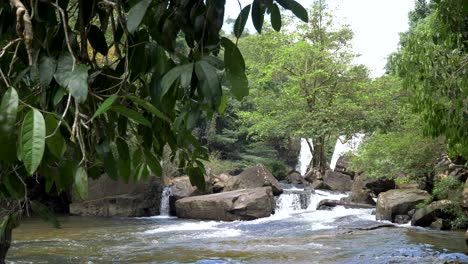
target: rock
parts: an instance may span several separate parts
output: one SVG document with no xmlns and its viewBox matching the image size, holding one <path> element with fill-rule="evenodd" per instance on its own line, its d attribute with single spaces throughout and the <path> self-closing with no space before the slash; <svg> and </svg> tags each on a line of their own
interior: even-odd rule
<svg viewBox="0 0 468 264">
<path fill-rule="evenodd" d="M 412 217 L 411 224 L 415 226 L 429 226 L 435 221 L 439 218 L 453 218 L 453 216 L 443 210 L 450 207 L 455 206 L 455 202 L 448 200 L 439 200 L 441 201 L 436 201 L 417 210 Z"/>
<path fill-rule="evenodd" d="M 291 184 L 304 184 L 305 180 L 301 175 L 300 173 L 294 170 L 290 172 L 289 172 L 287 176 L 286 177 L 287 182 Z"/>
<path fill-rule="evenodd" d="M 178 217 L 183 218 L 224 221 L 245 220 L 251 220 L 263 217 L 269 217 L 274 210 L 275 206 L 275 202 L 271 187 L 262 187 L 258 188 L 238 190 L 213 194 L 198 196 L 187 197 L 179 200 L 175 204 Z"/>
<path fill-rule="evenodd" d="M 276 196 L 280 195 L 283 191 L 283 189 L 278 181 L 268 170 L 264 165 L 260 164 L 247 169 L 240 174 L 236 176 L 231 177 L 222 191 L 226 192 L 243 189 L 252 189 L 254 188 L 270 186 L 274 195 Z"/>
<path fill-rule="evenodd" d="M 381 192 L 384 192 L 395 188 L 395 183 L 393 180 L 379 179 L 373 180 L 375 179 L 366 179 L 365 175 L 362 174 L 354 178 L 353 184 L 351 190 L 351 198 L 353 202 L 361 203 L 365 203 L 369 204 L 374 205 L 376 204 L 373 198 L 374 196 L 378 196 Z"/>
<path fill-rule="evenodd" d="M 411 221 L 411 217 L 408 215 L 396 215 L 395 218 L 394 222 L 398 224 L 405 224 Z"/>
<path fill-rule="evenodd" d="M 196 187 L 191 184 L 189 176 L 179 176 L 181 177 L 176 177 L 172 180 L 171 185 L 171 195 L 169 198 L 169 210 L 170 215 L 176 215 L 176 209 L 175 204 L 177 200 L 187 197 L 204 194 L 203 193 L 199 191 Z"/>
<path fill-rule="evenodd" d="M 324 184 L 329 187 L 330 191 L 331 190 L 343 192 L 352 190 L 351 189 L 352 184 L 352 180 L 349 175 L 338 172 L 330 171 L 332 170 L 327 170 L 324 176 Z"/>
<path fill-rule="evenodd" d="M 365 204 L 361 204 L 350 202 L 343 200 L 339 200 L 323 199 L 325 200 L 320 201 L 317 207 L 317 210 L 327 210 L 333 207 L 339 206 L 343 206 L 346 208 L 360 208 L 371 209 L 376 207 L 371 205 Z"/>
<path fill-rule="evenodd" d="M 334 171 L 349 175 L 353 179 L 355 175 L 355 172 L 348 169 L 349 167 L 350 157 L 346 156 L 340 156 L 337 161 Z"/>
<path fill-rule="evenodd" d="M 70 204 L 70 214 L 74 215 L 89 216 L 102 216 L 109 217 L 113 216 L 130 217 L 148 216 L 159 215 L 161 193 L 162 191 L 161 180 L 157 177 L 152 177 L 147 181 L 134 182 L 126 183 L 121 180 L 115 181 L 106 176 L 102 176 L 96 180 L 90 180 L 89 183 L 88 199 L 84 201 L 79 201 L 73 198 L 73 203 Z"/>
<path fill-rule="evenodd" d="M 450 221 L 446 219 L 443 219 L 439 218 L 430 224 L 430 228 L 438 230 L 450 230 Z"/>
<path fill-rule="evenodd" d="M 213 193 L 217 193 L 222 192 L 227 183 L 232 176 L 227 174 L 222 174 L 218 176 L 213 176 L 211 180 L 212 187 Z"/>
<path fill-rule="evenodd" d="M 323 180 L 316 180 L 312 183 L 312 187 L 315 189 L 330 190 L 330 187 L 329 186 L 324 184 Z"/>
<path fill-rule="evenodd" d="M 465 233 L 465 243 L 468 247 L 468 228 L 467 231 Z"/>
<path fill-rule="evenodd" d="M 399 189 L 419 189 L 423 190 L 424 188 L 425 187 L 421 184 L 415 181 L 409 181 L 411 182 L 399 183 L 395 186 Z"/>
<path fill-rule="evenodd" d="M 430 196 L 427 192 L 422 190 L 416 189 L 394 189 L 396 190 L 391 190 L 379 194 L 377 203 L 376 214 L 376 220 L 383 220 L 394 221 L 396 215 L 403 215 L 408 214 L 408 212 L 416 207 L 416 205 L 422 202 Z"/>
<path fill-rule="evenodd" d="M 323 180 L 323 178 L 321 174 L 318 170 L 312 169 L 311 169 L 307 171 L 304 177 L 304 179 L 311 183 L 315 183 L 314 182 L 319 180 Z"/>
<path fill-rule="evenodd" d="M 464 188 L 463 191 L 463 199 L 461 203 L 461 206 L 465 208 L 468 208 L 468 178 L 465 182 Z"/>
</svg>

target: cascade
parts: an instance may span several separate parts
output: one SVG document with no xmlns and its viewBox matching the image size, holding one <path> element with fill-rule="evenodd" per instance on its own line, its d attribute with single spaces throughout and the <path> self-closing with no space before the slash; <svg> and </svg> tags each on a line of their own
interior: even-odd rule
<svg viewBox="0 0 468 264">
<path fill-rule="evenodd" d="M 281 212 L 288 212 L 308 209 L 311 199 L 312 192 L 309 190 L 297 189 L 283 189 L 283 193 L 276 200 L 276 210 L 274 211 Z"/>
<path fill-rule="evenodd" d="M 163 216 L 169 216 L 169 198 L 171 194 L 172 191 L 171 186 L 165 186 L 163 190 L 161 195 L 160 210 L 160 215 Z"/>
<path fill-rule="evenodd" d="M 307 170 L 307 168 L 312 158 L 312 154 L 305 138 L 301 138 L 301 146 L 299 155 L 298 159 L 298 163 L 296 167 L 296 170 L 303 176 L 304 176 Z M 312 139 L 309 139 L 309 140 L 312 145 Z"/>
<path fill-rule="evenodd" d="M 334 150 L 330 164 L 330 169 L 334 170 L 339 157 L 348 152 L 353 152 L 351 153 L 355 154 L 358 148 L 363 141 L 365 134 L 359 133 L 357 133 L 353 135 L 351 139 L 344 143 L 341 142 L 345 140 L 345 136 L 340 136 L 340 137 L 336 142 Z"/>
</svg>

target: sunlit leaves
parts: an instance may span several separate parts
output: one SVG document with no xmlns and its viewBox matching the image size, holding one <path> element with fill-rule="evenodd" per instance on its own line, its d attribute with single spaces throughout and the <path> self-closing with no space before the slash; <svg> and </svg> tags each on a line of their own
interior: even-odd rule
<svg viewBox="0 0 468 264">
<path fill-rule="evenodd" d="M 21 130 L 21 157 L 24 164 L 26 170 L 30 175 L 34 173 L 40 164 L 44 153 L 45 145 L 45 138 L 46 128 L 44 119 L 41 113 L 36 109 L 32 109 L 25 116 Z"/>
</svg>

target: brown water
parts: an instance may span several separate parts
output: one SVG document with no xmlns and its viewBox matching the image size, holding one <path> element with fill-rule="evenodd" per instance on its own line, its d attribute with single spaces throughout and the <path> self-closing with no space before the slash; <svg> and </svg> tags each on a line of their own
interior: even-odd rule
<svg viewBox="0 0 468 264">
<path fill-rule="evenodd" d="M 55 229 L 37 219 L 26 219 L 14 233 L 14 241 L 7 259 L 11 263 L 198 263 L 202 264 L 235 263 L 403 263 L 468 263 L 468 257 L 463 232 L 443 232 L 420 228 L 404 227 L 381 228 L 367 231 L 359 229 L 367 228 L 376 224 L 370 210 L 346 209 L 338 207 L 332 211 L 320 211 L 310 210 L 296 211 L 284 208 L 272 217 L 249 221 L 223 222 L 183 220 L 175 218 L 111 218 L 61 217 L 62 229 Z"/>
</svg>

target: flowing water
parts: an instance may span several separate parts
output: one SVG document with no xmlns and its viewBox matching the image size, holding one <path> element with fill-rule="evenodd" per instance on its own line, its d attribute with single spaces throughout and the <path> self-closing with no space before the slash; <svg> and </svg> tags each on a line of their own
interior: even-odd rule
<svg viewBox="0 0 468 264">
<path fill-rule="evenodd" d="M 315 207 L 321 199 L 338 199 L 346 195 L 341 194 L 318 191 L 311 195 L 309 208 L 301 210 L 294 195 L 277 201 L 277 212 L 272 216 L 251 221 L 222 222 L 186 220 L 161 216 L 145 218 L 109 218 L 61 217 L 63 228 L 55 229 L 36 219 L 27 219 L 14 233 L 14 240 L 8 258 L 9 263 L 199 263 L 203 264 L 224 263 L 468 263 L 468 258 L 462 232 L 444 232 L 412 227 L 397 227 L 362 230 L 375 224 L 371 209 L 346 209 L 338 207 L 331 211 L 316 211 Z"/>
<path fill-rule="evenodd" d="M 169 216 L 170 211 L 169 202 L 170 197 L 172 193 L 172 187 L 170 186 L 166 186 L 163 190 L 161 196 L 160 212 L 160 216 Z"/>
</svg>

